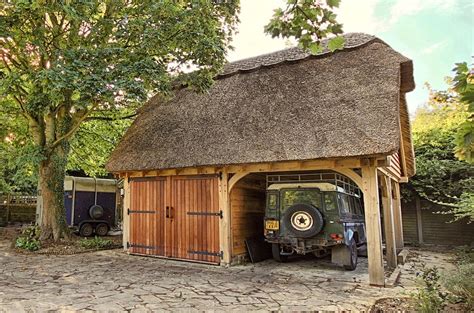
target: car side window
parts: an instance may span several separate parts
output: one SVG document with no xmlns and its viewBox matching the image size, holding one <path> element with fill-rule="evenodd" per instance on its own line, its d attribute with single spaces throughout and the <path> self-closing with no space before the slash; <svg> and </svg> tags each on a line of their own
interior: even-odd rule
<svg viewBox="0 0 474 313">
<path fill-rule="evenodd" d="M 271 210 L 275 210 L 277 208 L 278 198 L 278 193 L 271 192 L 267 194 L 267 209 Z"/>
<path fill-rule="evenodd" d="M 340 210 L 341 214 L 349 214 L 350 212 L 350 208 L 349 199 L 347 195 L 345 194 L 338 193 L 338 199 L 340 206 Z"/>
<path fill-rule="evenodd" d="M 361 206 L 360 202 L 358 198 L 354 197 L 355 210 L 356 214 L 361 215 L 363 215 L 364 214 L 362 209 Z"/>
<path fill-rule="evenodd" d="M 323 194 L 325 195 L 324 196 L 325 210 L 328 211 L 332 211 L 336 210 L 337 206 L 337 201 L 335 195 L 335 193 L 331 192 L 327 192 Z"/>
</svg>

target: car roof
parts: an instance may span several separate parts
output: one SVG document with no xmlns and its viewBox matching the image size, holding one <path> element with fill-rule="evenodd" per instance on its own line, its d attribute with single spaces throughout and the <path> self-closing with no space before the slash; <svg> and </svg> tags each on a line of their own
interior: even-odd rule
<svg viewBox="0 0 474 313">
<path fill-rule="evenodd" d="M 344 192 L 346 191 L 342 188 L 333 184 L 324 182 L 316 183 L 312 182 L 312 183 L 297 182 L 295 183 L 278 183 L 272 184 L 267 187 L 267 190 L 276 190 L 287 189 L 294 188 L 292 189 L 303 188 L 317 188 L 321 190 L 322 191 L 335 191 Z"/>
</svg>

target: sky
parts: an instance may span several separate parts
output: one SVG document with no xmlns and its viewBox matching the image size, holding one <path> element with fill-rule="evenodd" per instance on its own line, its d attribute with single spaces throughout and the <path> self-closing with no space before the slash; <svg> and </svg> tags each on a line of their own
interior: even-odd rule
<svg viewBox="0 0 474 313">
<path fill-rule="evenodd" d="M 446 89 L 445 77 L 451 75 L 455 63 L 464 61 L 472 64 L 472 57 L 474 53 L 474 1 L 470 0 L 342 0 L 338 13 L 338 21 L 342 23 L 344 32 L 363 32 L 377 36 L 399 52 L 413 60 L 416 89 L 406 95 L 411 114 L 428 99 L 428 90 L 424 83 L 428 83 L 435 89 Z M 278 38 L 274 39 L 264 33 L 264 26 L 270 19 L 274 9 L 285 6 L 286 0 L 241 0 L 240 26 L 232 44 L 236 49 L 230 52 L 228 57 L 229 61 L 233 61 L 286 48 L 291 45 L 290 41 Z"/>
</svg>

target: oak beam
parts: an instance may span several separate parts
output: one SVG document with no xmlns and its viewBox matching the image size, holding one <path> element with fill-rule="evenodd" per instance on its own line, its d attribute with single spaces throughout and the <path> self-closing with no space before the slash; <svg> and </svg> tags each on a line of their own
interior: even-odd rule
<svg viewBox="0 0 474 313">
<path fill-rule="evenodd" d="M 124 199 L 122 217 L 122 221 L 123 225 L 122 226 L 123 248 L 126 252 L 127 248 L 127 242 L 129 242 L 130 230 L 130 217 L 127 213 L 130 208 L 131 202 L 131 190 L 130 186 L 129 177 L 126 176 L 124 179 Z"/>
<path fill-rule="evenodd" d="M 238 172 L 240 173 L 235 173 L 229 180 L 228 185 L 228 189 L 229 195 L 230 193 L 237 182 L 241 179 L 251 173 L 247 172 Z"/>
<path fill-rule="evenodd" d="M 400 186 L 398 182 L 392 180 L 392 190 L 393 212 L 394 221 L 395 237 L 396 247 L 397 253 L 403 250 L 404 246 L 403 225 L 401 205 Z"/>
<path fill-rule="evenodd" d="M 369 285 L 384 286 L 385 282 L 384 271 L 382 245 L 381 224 L 379 203 L 377 169 L 375 166 L 362 167 L 362 189 L 364 197 L 365 217 L 366 222 L 367 244 L 369 279 Z"/>
<path fill-rule="evenodd" d="M 230 265 L 231 261 L 232 248 L 231 239 L 231 214 L 229 194 L 228 187 L 228 173 L 224 170 L 221 174 L 219 181 L 219 207 L 222 212 L 222 217 L 219 221 L 219 240 L 220 250 L 223 254 L 221 261 L 221 265 L 224 266 Z"/>
<path fill-rule="evenodd" d="M 384 228 L 386 251 L 387 263 L 388 267 L 393 268 L 397 267 L 397 258 L 395 237 L 394 220 L 393 207 L 392 203 L 393 199 L 392 194 L 392 185 L 389 178 L 386 176 L 381 176 L 382 188 L 382 196 L 383 216 Z"/>
</svg>

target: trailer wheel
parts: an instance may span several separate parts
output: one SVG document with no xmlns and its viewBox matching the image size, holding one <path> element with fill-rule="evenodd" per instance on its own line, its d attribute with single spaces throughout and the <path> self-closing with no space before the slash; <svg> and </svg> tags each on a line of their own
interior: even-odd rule
<svg viewBox="0 0 474 313">
<path fill-rule="evenodd" d="M 101 236 L 106 236 L 109 230 L 109 226 L 105 223 L 100 223 L 96 226 L 95 231 L 96 235 Z"/>
<path fill-rule="evenodd" d="M 80 236 L 84 237 L 88 237 L 92 235 L 94 230 L 91 224 L 89 223 L 85 223 L 81 225 L 79 232 Z"/>
</svg>

